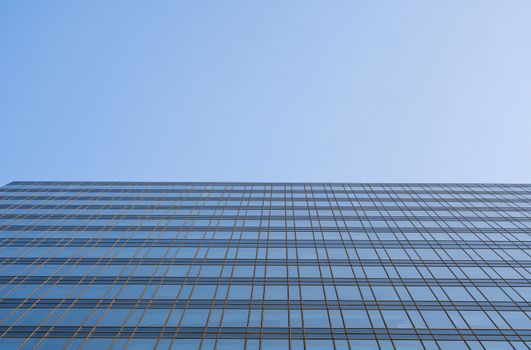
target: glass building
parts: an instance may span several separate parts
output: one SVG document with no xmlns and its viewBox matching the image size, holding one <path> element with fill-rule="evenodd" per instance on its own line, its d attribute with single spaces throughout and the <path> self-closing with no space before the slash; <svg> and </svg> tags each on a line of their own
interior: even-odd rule
<svg viewBox="0 0 531 350">
<path fill-rule="evenodd" d="M 515 184 L 370 184 L 348 183 L 157 183 L 121 182 L 13 182 L 0 189 L 0 349 L 188 349 L 223 350 L 254 349 L 307 349 L 311 350 L 362 349 L 528 349 L 531 345 L 531 214 L 531 185 Z"/>
</svg>

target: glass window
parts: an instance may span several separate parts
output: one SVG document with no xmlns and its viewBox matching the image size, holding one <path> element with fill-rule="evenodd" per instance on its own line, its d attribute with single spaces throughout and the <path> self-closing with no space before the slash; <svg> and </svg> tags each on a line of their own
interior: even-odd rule
<svg viewBox="0 0 531 350">
<path fill-rule="evenodd" d="M 384 319 L 386 323 L 388 328 L 412 328 L 412 325 L 410 321 L 406 312 L 402 310 L 381 310 Z"/>
<path fill-rule="evenodd" d="M 170 310 L 166 309 L 147 309 L 144 314 L 144 316 L 141 321 L 140 326 L 164 326 L 166 320 L 169 314 Z"/>
<path fill-rule="evenodd" d="M 288 311 L 286 310 L 271 310 L 267 309 L 263 311 L 263 326 L 266 327 L 288 327 Z"/>
<path fill-rule="evenodd" d="M 450 300 L 463 301 L 469 301 L 473 300 L 473 299 L 466 289 L 463 287 L 443 287 L 444 290 L 448 296 Z"/>
<path fill-rule="evenodd" d="M 307 300 L 324 300 L 323 286 L 301 286 L 302 294 L 302 299 Z"/>
<path fill-rule="evenodd" d="M 339 300 L 360 300 L 361 298 L 360 292 L 356 286 L 343 286 L 339 285 L 336 288 Z"/>
<path fill-rule="evenodd" d="M 245 341 L 242 339 L 228 339 L 222 338 L 220 339 L 219 339 L 216 346 L 216 350 L 243 350 L 245 345 Z"/>
<path fill-rule="evenodd" d="M 202 285 L 200 286 L 195 286 L 192 293 L 191 298 L 192 299 L 213 299 L 216 291 L 216 286 L 212 285 Z"/>
<path fill-rule="evenodd" d="M 488 300 L 493 301 L 510 301 L 510 299 L 503 291 L 503 290 L 497 287 L 479 287 L 480 291 L 485 295 Z"/>
<path fill-rule="evenodd" d="M 506 321 L 512 328 L 517 329 L 530 329 L 531 327 L 531 322 L 529 318 L 524 312 L 518 311 L 500 311 L 500 313 Z"/>
<path fill-rule="evenodd" d="M 313 328 L 323 328 L 330 327 L 328 320 L 328 315 L 326 310 L 303 310 L 304 323 L 304 327 Z"/>
<path fill-rule="evenodd" d="M 413 300 L 424 301 L 430 301 L 436 300 L 436 298 L 429 287 L 413 286 L 408 286 L 407 288 L 413 299 Z"/>
<path fill-rule="evenodd" d="M 247 325 L 249 311 L 245 309 L 226 309 L 223 314 L 222 327 L 246 327 Z"/>
<path fill-rule="evenodd" d="M 370 328 L 371 326 L 366 310 L 341 310 L 346 328 Z"/>
<path fill-rule="evenodd" d="M 461 311 L 462 316 L 468 324 L 470 328 L 478 328 L 480 329 L 485 328 L 489 329 L 490 328 L 496 328 L 492 322 L 488 317 L 483 311 Z"/>
<path fill-rule="evenodd" d="M 206 309 L 187 309 L 184 315 L 182 320 L 181 325 L 185 327 L 200 327 L 205 326 L 207 321 L 210 310 Z"/>
<path fill-rule="evenodd" d="M 420 310 L 421 313 L 425 321 L 429 328 L 434 328 L 449 329 L 454 328 L 452 323 L 444 311 L 428 310 Z"/>
<path fill-rule="evenodd" d="M 397 300 L 399 299 L 393 287 L 385 286 L 373 286 L 372 289 L 376 300 Z"/>
<path fill-rule="evenodd" d="M 266 286 L 265 291 L 265 299 L 270 300 L 287 300 L 287 286 Z"/>
<path fill-rule="evenodd" d="M 241 299 L 246 300 L 250 299 L 252 290 L 252 286 L 240 285 L 231 285 L 229 290 L 228 299 Z"/>
<path fill-rule="evenodd" d="M 261 349 L 264 350 L 272 350 L 289 349 L 289 341 L 284 339 L 263 339 L 261 343 L 262 345 Z M 258 346 L 255 348 L 258 349 Z"/>
<path fill-rule="evenodd" d="M 125 323 L 126 319 L 130 316 L 131 310 L 127 309 L 109 309 L 103 316 L 98 323 L 98 326 L 119 326 Z"/>
</svg>

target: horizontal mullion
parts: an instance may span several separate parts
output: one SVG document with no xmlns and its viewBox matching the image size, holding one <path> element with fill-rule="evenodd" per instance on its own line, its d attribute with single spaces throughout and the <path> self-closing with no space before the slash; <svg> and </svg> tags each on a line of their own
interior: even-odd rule
<svg viewBox="0 0 531 350">
<path fill-rule="evenodd" d="M 81 188 L 36 187 L 34 186 L 22 187 L 11 187 L 7 186 L 0 188 L 0 192 L 11 192 L 16 193 L 33 192 L 48 193 L 46 192 L 67 193 L 142 193 L 165 194 L 203 194 L 203 193 L 224 195 L 235 194 L 240 194 L 244 195 L 249 193 L 266 196 L 276 194 L 282 194 L 291 195 L 304 194 L 312 197 L 316 195 L 324 194 L 332 197 L 335 195 L 348 195 L 355 196 L 369 193 L 373 198 L 380 194 L 387 195 L 391 194 L 398 195 L 402 194 L 413 195 L 476 195 L 480 196 L 484 194 L 493 195 L 526 195 L 530 194 L 531 190 L 523 186 L 521 190 L 507 189 L 508 190 L 486 189 L 479 190 L 464 186 L 460 190 L 448 189 L 430 189 L 430 188 L 422 190 L 409 188 L 406 186 L 399 189 L 393 188 L 388 188 L 384 190 L 373 188 L 369 185 L 362 189 L 352 189 L 346 183 L 344 187 L 327 188 L 326 190 L 317 188 L 299 189 L 294 189 L 290 187 L 282 189 L 274 189 L 268 190 L 255 188 L 245 189 L 236 189 L 230 188 L 220 189 L 198 188 L 155 188 L 147 186 L 143 188 L 114 188 L 110 186 L 106 188 L 95 188 L 91 187 Z"/>
<path fill-rule="evenodd" d="M 117 309 L 177 309 L 182 308 L 205 309 L 264 309 L 277 310 L 296 309 L 313 310 L 317 309 L 344 310 L 377 310 L 381 309 L 392 310 L 436 310 L 459 311 L 489 311 L 493 310 L 504 311 L 531 311 L 531 303 L 525 302 L 498 301 L 494 302 L 470 301 L 393 301 L 351 300 L 286 300 L 208 299 L 86 299 L 82 298 L 74 299 L 27 299 L 5 298 L 0 301 L 0 308 L 63 308 L 96 309 L 108 308 Z"/>
<path fill-rule="evenodd" d="M 182 196 L 103 196 L 79 195 L 74 196 L 60 195 L 53 196 L 39 195 L 0 195 L 0 201 L 5 200 L 39 200 L 46 201 L 53 200 L 98 201 L 138 201 L 142 200 L 147 201 L 183 201 L 200 202 L 202 203 L 216 201 L 245 201 L 243 202 L 265 201 L 273 206 L 275 202 L 301 202 L 313 207 L 317 203 L 321 201 L 328 202 L 336 202 L 340 203 L 345 202 L 349 203 L 364 202 L 372 203 L 376 202 L 391 203 L 401 202 L 408 203 L 438 202 L 443 203 L 467 203 L 471 202 L 496 203 L 529 203 L 529 199 L 523 198 L 512 198 L 508 199 L 502 198 L 402 198 L 322 198 L 301 198 L 293 197 L 279 198 L 271 197 L 263 198 L 243 197 L 239 198 L 233 197 L 208 197 L 196 196 L 198 197 Z"/>
<path fill-rule="evenodd" d="M 531 340 L 531 330 L 495 329 L 440 329 L 366 328 L 312 328 L 258 327 L 115 327 L 93 326 L 0 326 L 0 336 L 6 338 L 23 338 L 27 337 L 38 338 L 44 337 L 55 338 L 85 338 L 89 336 L 93 338 L 133 338 L 156 339 L 162 338 L 171 339 L 194 338 L 253 339 L 368 339 L 409 340 L 504 340 L 527 341 Z"/>
<path fill-rule="evenodd" d="M 145 277 L 137 276 L 27 276 L 17 275 L 19 276 L 0 276 L 0 284 L 99 284 L 148 284 L 152 285 L 167 284 L 221 285 L 325 285 L 348 286 L 356 285 L 369 286 L 491 286 L 500 286 L 529 287 L 529 281 L 525 279 L 484 279 L 426 278 L 336 278 L 325 277 L 321 278 L 301 277 L 269 277 L 265 278 L 261 277 L 172 277 L 147 276 Z"/>
<path fill-rule="evenodd" d="M 166 220 L 181 220 L 185 221 L 202 220 L 210 220 L 215 222 L 219 220 L 243 221 L 246 220 L 261 221 L 266 223 L 270 220 L 286 221 L 285 228 L 293 225 L 292 221 L 353 221 L 387 221 L 391 222 L 412 220 L 419 221 L 454 222 L 464 221 L 473 222 L 496 222 L 500 221 L 519 222 L 524 222 L 531 221 L 531 217 L 521 217 L 517 218 L 507 217 L 452 216 L 447 215 L 427 216 L 404 215 L 398 216 L 383 215 L 379 216 L 358 216 L 344 215 L 340 216 L 324 215 L 315 215 L 311 216 L 305 215 L 291 216 L 269 215 L 183 215 L 168 215 L 152 214 L 148 215 L 134 214 L 95 214 L 0 214 L 0 219 L 9 220 L 25 219 L 42 220 L 119 220 L 153 220 L 157 221 Z"/>
<path fill-rule="evenodd" d="M 437 228 L 433 227 L 421 228 L 396 229 L 386 228 L 362 228 L 312 227 L 306 226 L 296 227 L 281 227 L 259 226 L 250 227 L 242 226 L 176 226 L 130 225 L 119 225 L 113 226 L 112 220 L 108 225 L 4 225 L 0 225 L 0 232 L 5 231 L 107 231 L 130 232 L 140 231 L 161 232 L 170 232 L 174 231 L 181 232 L 265 232 L 351 232 L 374 233 L 405 233 L 409 232 L 438 233 L 523 233 L 529 233 L 529 229 L 519 228 L 476 229 L 470 228 Z"/>
<path fill-rule="evenodd" d="M 56 258 L 52 257 L 32 258 L 17 258 L 0 258 L 0 265 L 31 265 L 35 268 L 42 265 L 157 265 L 192 265 L 205 266 L 218 265 L 241 266 L 316 266 L 320 265 L 331 266 L 423 266 L 433 267 L 435 266 L 442 267 L 531 267 L 531 261 L 511 260 L 483 260 L 479 261 L 469 260 L 425 260 L 391 259 L 244 259 L 226 258 L 228 259 L 210 258 L 199 259 L 187 258 L 78 258 L 73 257 L 69 258 Z"/>
<path fill-rule="evenodd" d="M 5 247 L 132 247 L 260 247 L 274 247 L 287 248 L 291 247 L 346 248 L 414 248 L 420 249 L 424 248 L 441 249 L 461 248 L 468 249 L 502 249 L 506 248 L 519 249 L 527 249 L 531 247 L 531 241 L 496 241 L 486 242 L 482 241 L 420 240 L 320 240 L 303 239 L 299 240 L 261 239 L 199 239 L 163 238 L 147 239 L 123 238 L 44 238 L 39 237 L 35 238 L 8 238 L 0 239 L 0 246 Z"/>
<path fill-rule="evenodd" d="M 234 205 L 219 206 L 215 205 L 203 205 L 199 206 L 191 205 L 165 205 L 135 204 L 131 205 L 109 204 L 0 204 L 0 209 L 47 209 L 51 210 L 55 209 L 78 210 L 170 210 L 194 210 L 199 208 L 203 210 L 260 210 L 265 208 L 261 205 L 246 205 L 242 206 Z M 349 211 L 353 209 L 362 211 L 367 210 L 379 210 L 384 211 L 405 210 L 409 211 L 424 210 L 437 210 L 441 209 L 458 211 L 460 210 L 483 211 L 492 211 L 501 212 L 508 211 L 523 210 L 523 208 L 517 208 L 509 206 L 504 207 L 496 206 L 495 208 L 487 206 L 468 206 L 464 207 L 460 206 L 431 207 L 427 205 L 407 206 L 397 202 L 396 206 L 386 206 L 372 205 L 360 206 L 354 205 L 348 207 Z M 290 211 L 295 210 L 308 210 L 308 206 L 295 206 L 273 205 L 265 207 L 268 209 Z M 319 205 L 312 207 L 312 209 L 335 210 L 345 210 L 345 207 L 338 206 L 331 202 L 330 205 Z"/>
</svg>

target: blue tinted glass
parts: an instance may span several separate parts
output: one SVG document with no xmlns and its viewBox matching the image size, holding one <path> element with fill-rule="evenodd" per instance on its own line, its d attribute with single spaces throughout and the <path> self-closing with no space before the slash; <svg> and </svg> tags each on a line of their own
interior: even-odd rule
<svg viewBox="0 0 531 350">
<path fill-rule="evenodd" d="M 260 349 L 465 349 L 527 349 L 531 320 L 526 302 L 531 300 L 531 262 L 528 214 L 531 186 L 520 184 L 460 184 L 194 183 L 53 182 L 17 182 L 0 188 L 0 219 L 2 240 L 0 247 L 0 348 L 43 349 Z"/>
</svg>

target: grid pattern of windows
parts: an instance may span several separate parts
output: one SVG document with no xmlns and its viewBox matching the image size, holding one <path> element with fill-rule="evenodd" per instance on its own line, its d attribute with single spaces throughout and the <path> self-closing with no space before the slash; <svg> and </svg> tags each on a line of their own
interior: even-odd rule
<svg viewBox="0 0 531 350">
<path fill-rule="evenodd" d="M 0 349 L 197 349 L 208 350 L 271 349 L 314 350 L 353 349 L 529 349 L 531 345 L 531 184 L 364 184 L 342 183 L 187 183 L 109 182 L 14 182 L 0 188 Z"/>
</svg>

